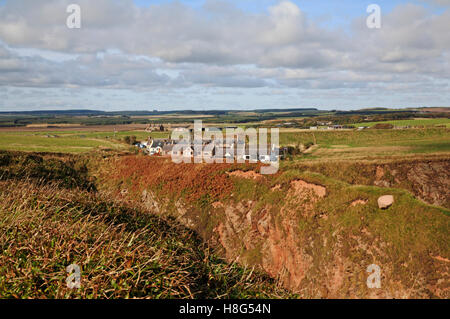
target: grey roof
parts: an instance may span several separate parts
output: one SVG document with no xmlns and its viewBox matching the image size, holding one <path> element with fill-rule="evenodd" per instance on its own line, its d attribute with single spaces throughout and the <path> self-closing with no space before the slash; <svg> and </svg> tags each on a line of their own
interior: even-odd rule
<svg viewBox="0 0 450 319">
<path fill-rule="evenodd" d="M 175 145 L 167 144 L 169 145 L 164 145 L 163 149 L 162 147 L 163 151 L 168 152 L 172 151 L 172 150 L 174 146 Z"/>
</svg>

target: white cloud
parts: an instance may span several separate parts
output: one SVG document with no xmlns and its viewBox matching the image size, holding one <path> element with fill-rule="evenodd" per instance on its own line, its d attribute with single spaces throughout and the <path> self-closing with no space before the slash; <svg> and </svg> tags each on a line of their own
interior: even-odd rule
<svg viewBox="0 0 450 319">
<path fill-rule="evenodd" d="M 229 3 L 210 0 L 199 10 L 177 2 L 140 7 L 135 6 L 132 0 L 79 0 L 82 10 L 82 29 L 70 30 L 65 26 L 67 0 L 10 0 L 0 7 L 0 86 L 33 87 L 51 88 L 58 87 L 95 87 L 99 88 L 145 90 L 185 88 L 189 87 L 256 88 L 340 89 L 347 88 L 357 91 L 366 88 L 380 92 L 384 89 L 409 89 L 413 95 L 422 87 L 438 93 L 448 86 L 450 75 L 449 58 L 450 54 L 449 9 L 437 14 L 420 5 L 408 4 L 397 6 L 391 13 L 383 14 L 382 29 L 372 31 L 365 26 L 365 15 L 354 21 L 351 32 L 345 33 L 335 29 L 321 27 L 293 2 L 281 1 L 264 12 L 252 13 L 241 11 Z M 449 1 L 435 0 L 434 4 L 447 5 Z M 433 89 L 432 83 L 441 83 Z"/>
</svg>

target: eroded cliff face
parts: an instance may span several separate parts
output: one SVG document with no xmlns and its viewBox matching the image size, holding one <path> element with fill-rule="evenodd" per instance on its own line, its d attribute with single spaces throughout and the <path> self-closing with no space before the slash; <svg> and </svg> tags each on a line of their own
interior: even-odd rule
<svg viewBox="0 0 450 319">
<path fill-rule="evenodd" d="M 218 250 L 229 261 L 261 269 L 303 298 L 449 298 L 450 251 L 448 245 L 450 225 L 450 217 L 438 209 L 424 205 L 414 200 L 407 192 L 399 190 L 389 190 L 395 197 L 396 203 L 386 211 L 379 210 L 376 201 L 378 196 L 386 194 L 386 189 L 375 187 L 354 187 L 311 173 L 294 170 L 279 173 L 275 176 L 261 176 L 255 167 L 220 166 L 214 169 L 209 166 L 184 166 L 175 171 L 171 163 L 161 161 L 156 164 L 151 159 L 127 158 L 110 163 L 117 174 L 108 177 L 117 185 L 118 194 L 140 201 L 151 211 L 176 217 L 179 222 L 197 231 L 205 241 Z M 367 266 L 375 264 L 381 267 L 381 289 L 372 289 L 367 286 Z M 201 176 L 202 180 L 188 183 L 188 188 L 173 188 L 194 176 Z M 139 183 L 143 180 L 151 180 L 153 184 Z M 163 174 L 166 170 L 171 172 L 170 178 Z M 199 195 L 197 187 L 207 191 Z M 141 162 L 130 166 L 130 160 Z M 159 175 L 151 179 L 145 175 Z"/>
<path fill-rule="evenodd" d="M 411 190 L 417 197 L 426 202 L 435 205 L 450 208 L 450 161 L 424 161 L 422 162 L 416 162 L 412 164 L 405 163 L 393 164 L 389 164 L 377 166 L 376 177 L 374 185 L 386 187 L 404 187 Z"/>
<path fill-rule="evenodd" d="M 430 159 L 415 159 L 409 160 L 387 161 L 384 163 L 362 162 L 349 162 L 345 161 L 325 163 L 315 163 L 298 165 L 298 169 L 315 171 L 330 177 L 342 180 L 351 184 L 356 184 L 373 185 L 381 187 L 387 187 L 402 188 L 407 190 L 426 203 L 443 207 L 450 209 L 450 159 L 446 158 L 432 158 Z"/>
<path fill-rule="evenodd" d="M 305 249 L 305 244 L 297 232 L 300 219 L 297 212 L 299 207 L 302 207 L 301 213 L 304 217 L 314 214 L 313 204 L 326 195 L 326 188 L 322 186 L 313 184 L 300 180 L 291 181 L 291 186 L 288 191 L 285 200 L 281 204 L 279 220 L 275 220 L 275 215 L 271 213 L 275 208 L 273 204 L 269 204 L 257 210 L 255 201 L 248 201 L 240 202 L 236 205 L 225 205 L 219 202 L 215 203 L 215 207 L 224 210 L 225 219 L 219 221 L 214 230 L 214 234 L 217 240 L 224 249 L 228 260 L 242 261 L 250 266 L 258 264 L 271 276 L 280 280 L 284 286 L 294 291 L 299 291 L 303 280 L 312 263 L 312 258 Z M 280 190 L 276 185 L 271 191 Z M 242 255 L 242 245 L 246 253 Z"/>
</svg>

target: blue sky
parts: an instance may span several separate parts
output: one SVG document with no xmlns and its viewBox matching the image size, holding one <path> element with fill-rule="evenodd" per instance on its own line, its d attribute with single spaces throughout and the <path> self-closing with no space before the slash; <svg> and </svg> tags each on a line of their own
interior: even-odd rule
<svg viewBox="0 0 450 319">
<path fill-rule="evenodd" d="M 365 10 L 369 4 L 376 3 L 383 7 L 384 9 L 389 11 L 396 6 L 405 2 L 401 0 L 357 1 L 353 0 L 295 0 L 294 3 L 310 14 L 317 17 L 322 15 L 331 13 L 338 16 L 344 16 L 355 17 L 361 15 L 361 11 L 365 11 Z M 274 0 L 234 0 L 232 1 L 225 1 L 249 12 L 263 12 L 268 10 L 266 9 L 280 1 Z M 158 0 L 133 0 L 139 6 L 147 7 L 156 4 L 163 4 L 169 2 L 181 2 L 193 7 L 200 8 L 205 4 L 206 0 L 180 0 L 176 1 Z"/>
<path fill-rule="evenodd" d="M 442 8 L 423 1 L 387 0 L 297 0 L 291 1 L 296 4 L 311 17 L 320 20 L 324 25 L 337 26 L 347 26 L 351 20 L 364 15 L 367 7 L 371 4 L 378 4 L 385 13 L 391 12 L 396 6 L 406 3 L 413 3 L 425 6 L 436 12 L 442 11 Z M 233 0 L 223 2 L 231 3 L 237 7 L 245 11 L 255 13 L 266 12 L 269 7 L 278 3 L 278 0 Z M 169 2 L 178 2 L 183 3 L 195 8 L 201 9 L 208 0 L 180 0 L 176 1 L 158 0 L 134 0 L 137 6 L 147 7 L 151 5 L 168 3 Z"/>
<path fill-rule="evenodd" d="M 316 107 L 323 109 L 354 109 L 368 107 L 404 107 L 449 105 L 450 51 L 450 0 L 382 0 L 376 1 L 288 0 L 202 0 L 184 1 L 146 0 L 34 0 L 5 0 L 0 5 L 0 110 L 63 109 L 77 108 L 110 110 L 169 109 L 238 109 Z M 77 2 L 82 8 L 82 28 L 77 31 L 65 27 L 66 5 Z M 365 24 L 367 5 L 375 3 L 381 7 L 382 29 L 370 31 Z"/>
</svg>

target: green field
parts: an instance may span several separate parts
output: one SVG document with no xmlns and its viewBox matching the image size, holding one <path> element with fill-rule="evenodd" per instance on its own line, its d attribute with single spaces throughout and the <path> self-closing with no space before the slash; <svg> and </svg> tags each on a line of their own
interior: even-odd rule
<svg viewBox="0 0 450 319">
<path fill-rule="evenodd" d="M 395 126 L 401 126 L 399 127 L 406 126 L 416 127 L 419 126 L 425 126 L 425 127 L 429 126 L 444 125 L 448 128 L 450 127 L 450 119 L 448 118 L 438 118 L 436 119 L 421 119 L 401 120 L 397 120 L 377 122 L 367 122 L 354 124 L 354 126 L 359 127 L 372 127 L 376 125 L 377 124 L 391 124 Z"/>
<path fill-rule="evenodd" d="M 97 149 L 125 150 L 129 147 L 123 141 L 124 136 L 136 136 L 138 141 L 147 139 L 150 136 L 157 138 L 168 137 L 168 133 L 149 133 L 141 131 L 117 132 L 115 135 L 114 132 L 92 132 L 68 131 L 60 132 L 51 131 L 47 132 L 0 132 L 0 150 L 16 151 L 35 152 L 75 153 L 79 153 L 88 152 Z"/>
<path fill-rule="evenodd" d="M 17 151 L 36 152 L 46 152 L 69 153 L 78 153 L 87 152 L 99 148 L 117 149 L 118 150 L 123 148 L 126 146 L 116 141 L 85 137 L 58 135 L 58 137 L 53 137 L 50 134 L 48 138 L 45 134 L 17 133 L 0 133 L 0 149 L 3 150 Z"/>
<path fill-rule="evenodd" d="M 388 130 L 341 131 L 329 131 L 307 132 L 285 133 L 280 134 L 280 145 L 290 145 L 305 144 L 309 142 L 316 142 L 319 146 L 305 158 L 310 159 L 341 158 L 339 159 L 352 158 L 359 158 L 379 156 L 389 156 L 431 153 L 441 153 L 450 152 L 450 133 L 449 129 L 441 128 L 430 128 L 426 129 Z"/>
<path fill-rule="evenodd" d="M 450 138 L 449 129 L 441 128 L 429 128 L 425 129 L 392 130 L 334 131 L 300 132 L 280 132 L 280 146 L 304 144 L 312 141 L 319 145 L 306 157 L 311 159 L 334 157 L 342 158 L 347 156 L 351 157 L 384 156 L 421 153 L 435 153 L 450 152 Z M 171 134 L 158 132 L 150 133 L 143 131 L 99 132 L 63 131 L 64 132 L 49 131 L 47 132 L 0 132 L 0 150 L 36 152 L 81 153 L 99 149 L 126 150 L 130 147 L 123 142 L 124 136 L 135 136 L 139 142 L 145 140 L 150 136 L 154 138 L 167 138 Z"/>
</svg>

